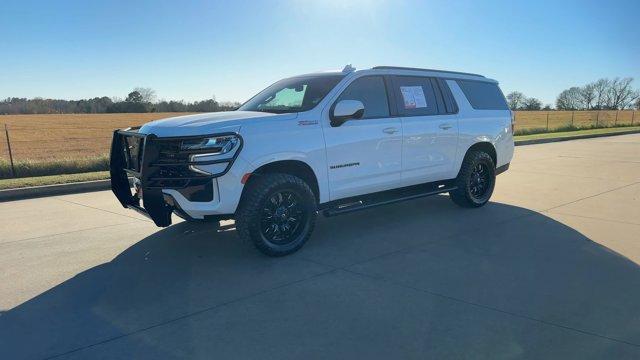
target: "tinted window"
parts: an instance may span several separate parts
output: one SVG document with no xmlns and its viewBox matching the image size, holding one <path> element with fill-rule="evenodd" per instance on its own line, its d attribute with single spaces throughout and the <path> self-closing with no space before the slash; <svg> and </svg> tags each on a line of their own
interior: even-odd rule
<svg viewBox="0 0 640 360">
<path fill-rule="evenodd" d="M 309 110 L 316 106 L 339 81 L 343 79 L 343 75 L 320 75 L 318 76 L 307 76 L 297 77 L 281 80 L 270 86 L 252 98 L 239 108 L 239 110 L 252 111 L 259 111 L 276 113 L 300 112 Z"/>
<path fill-rule="evenodd" d="M 445 106 L 445 113 L 450 114 L 454 114 L 458 112 L 458 108 L 454 98 L 448 85 L 446 81 L 442 79 L 437 79 L 438 87 L 439 85 L 444 100 Z"/>
<path fill-rule="evenodd" d="M 397 101 L 399 114 L 406 116 L 434 115 L 438 113 L 437 100 L 430 79 L 425 77 L 412 77 L 398 76 L 394 78 L 394 85 Z"/>
<path fill-rule="evenodd" d="M 504 97 L 497 84 L 485 82 L 476 81 L 456 80 L 468 100 L 474 109 L 483 110 L 508 110 L 508 106 Z"/>
<path fill-rule="evenodd" d="M 357 100 L 362 102 L 365 110 L 364 113 L 363 118 L 380 118 L 389 117 L 389 108 L 386 90 L 383 78 L 379 76 L 368 76 L 357 79 L 349 85 L 339 97 L 337 101 L 344 100 Z"/>
</svg>

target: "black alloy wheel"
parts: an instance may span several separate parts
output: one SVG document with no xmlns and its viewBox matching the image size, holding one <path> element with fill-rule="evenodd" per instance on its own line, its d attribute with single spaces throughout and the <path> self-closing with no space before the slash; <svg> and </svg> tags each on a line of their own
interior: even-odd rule
<svg viewBox="0 0 640 360">
<path fill-rule="evenodd" d="M 491 179 L 489 174 L 489 170 L 486 164 L 482 163 L 476 163 L 471 173 L 469 186 L 471 195 L 477 199 L 481 199 L 485 195 L 491 184 Z"/>
<path fill-rule="evenodd" d="M 267 200 L 264 205 L 260 222 L 261 235 L 266 240 L 277 245 L 284 245 L 293 241 L 299 236 L 308 215 L 302 206 L 300 197 L 295 191 L 287 190 L 283 190 L 272 194 Z"/>
</svg>

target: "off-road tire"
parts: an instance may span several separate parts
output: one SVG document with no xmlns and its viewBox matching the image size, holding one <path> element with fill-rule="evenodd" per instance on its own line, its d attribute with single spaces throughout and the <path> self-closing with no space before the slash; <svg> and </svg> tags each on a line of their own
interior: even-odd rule
<svg viewBox="0 0 640 360">
<path fill-rule="evenodd" d="M 459 206 L 469 208 L 475 208 L 483 206 L 489 201 L 495 186 L 495 165 L 491 156 L 485 152 L 479 151 L 471 151 L 466 154 L 459 173 L 455 181 L 457 189 L 449 192 L 451 200 Z M 472 192 L 472 178 L 474 171 L 479 165 L 485 168 L 489 182 L 487 187 L 482 196 L 475 196 Z"/>
<path fill-rule="evenodd" d="M 308 184 L 301 179 L 292 175 L 279 173 L 254 174 L 252 180 L 248 183 L 236 213 L 236 229 L 239 236 L 244 242 L 250 242 L 260 251 L 266 255 L 276 257 L 287 255 L 300 249 L 310 237 L 314 227 L 317 214 L 317 207 L 316 198 Z M 291 242 L 284 244 L 278 244 L 270 241 L 263 235 L 262 224 L 262 213 L 269 198 L 282 191 L 294 193 L 298 196 L 301 207 L 305 212 L 305 219 L 301 225 L 300 233 L 292 238 Z"/>
</svg>

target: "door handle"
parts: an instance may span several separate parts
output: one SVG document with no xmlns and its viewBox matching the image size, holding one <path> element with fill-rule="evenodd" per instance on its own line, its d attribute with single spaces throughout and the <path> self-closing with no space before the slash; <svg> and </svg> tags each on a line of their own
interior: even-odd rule
<svg viewBox="0 0 640 360">
<path fill-rule="evenodd" d="M 382 130 L 385 133 L 390 134 L 394 134 L 399 131 L 398 130 L 398 129 L 394 127 L 388 127 L 390 128 L 386 128 Z"/>
<path fill-rule="evenodd" d="M 446 123 L 442 123 L 444 124 L 440 124 L 439 127 L 440 129 L 447 130 L 453 127 L 451 126 L 453 125 Z"/>
</svg>

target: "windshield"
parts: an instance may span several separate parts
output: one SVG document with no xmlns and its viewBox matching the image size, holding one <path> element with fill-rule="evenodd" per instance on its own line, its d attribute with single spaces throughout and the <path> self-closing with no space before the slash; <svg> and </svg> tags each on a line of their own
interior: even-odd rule
<svg viewBox="0 0 640 360">
<path fill-rule="evenodd" d="M 257 111 L 277 113 L 285 113 L 300 112 L 309 110 L 316 106 L 327 94 L 345 75 L 318 75 L 314 76 L 308 76 L 296 77 L 280 80 L 267 88 L 252 98 L 237 110 L 252 111 Z"/>
</svg>

